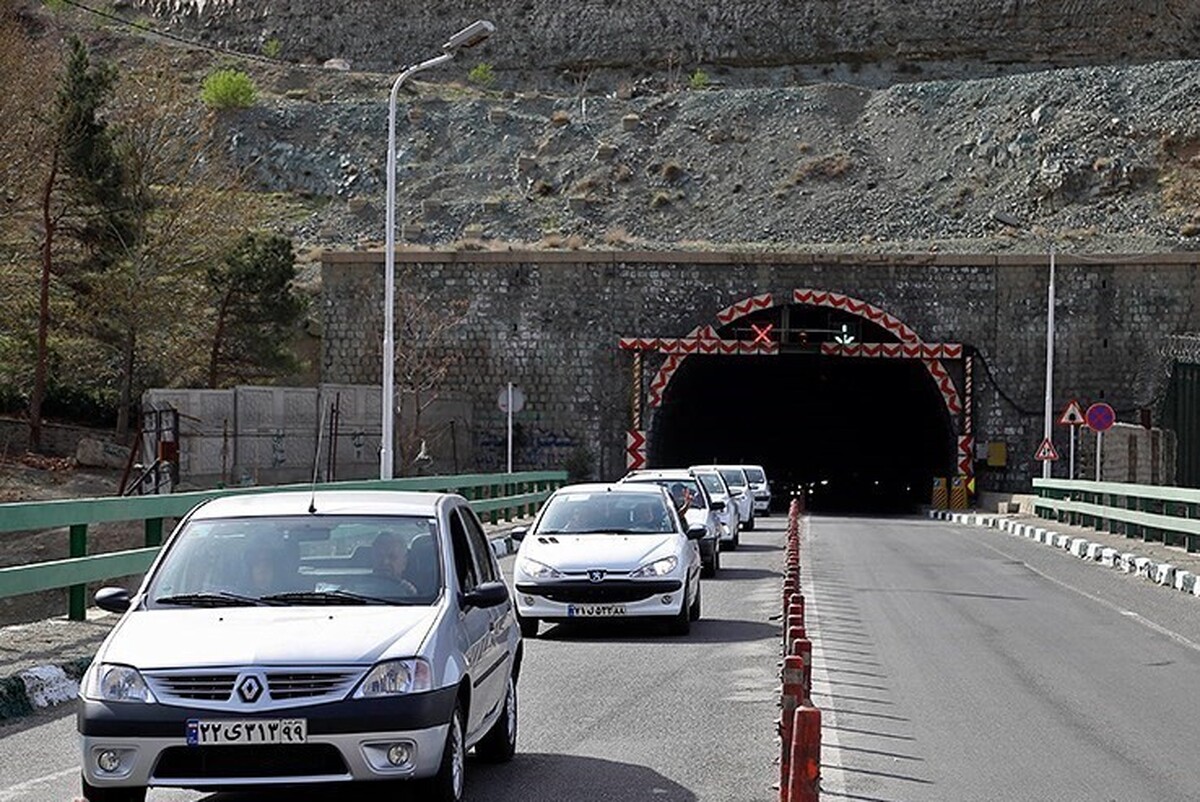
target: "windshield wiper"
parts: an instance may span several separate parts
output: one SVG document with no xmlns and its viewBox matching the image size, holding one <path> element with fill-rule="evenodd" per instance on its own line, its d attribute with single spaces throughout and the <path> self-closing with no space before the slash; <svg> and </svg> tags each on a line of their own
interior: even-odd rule
<svg viewBox="0 0 1200 802">
<path fill-rule="evenodd" d="M 261 606 L 271 603 L 268 599 L 254 597 L 223 591 L 203 592 L 180 594 L 161 597 L 154 599 L 155 603 L 172 605 L 206 607 L 239 606 Z"/>
<path fill-rule="evenodd" d="M 280 593 L 262 597 L 266 601 L 287 604 L 312 604 L 316 605 L 325 604 L 390 605 L 407 603 L 405 601 L 371 596 L 343 590 L 332 590 L 328 591 L 304 591 Z"/>
</svg>

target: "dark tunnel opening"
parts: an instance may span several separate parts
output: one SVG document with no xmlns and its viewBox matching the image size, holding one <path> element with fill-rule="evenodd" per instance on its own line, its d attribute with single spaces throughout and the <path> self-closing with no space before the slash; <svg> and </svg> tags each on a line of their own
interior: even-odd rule
<svg viewBox="0 0 1200 802">
<path fill-rule="evenodd" d="M 954 439 L 944 402 L 925 366 L 916 360 L 832 357 L 811 353 L 783 353 L 773 356 L 693 356 L 684 361 L 668 385 L 650 435 L 648 459 L 653 467 L 672 467 L 717 461 L 763 465 L 772 484 L 773 510 L 783 510 L 794 493 L 803 492 L 810 511 L 903 514 L 929 503 L 932 479 L 954 475 Z"/>
</svg>

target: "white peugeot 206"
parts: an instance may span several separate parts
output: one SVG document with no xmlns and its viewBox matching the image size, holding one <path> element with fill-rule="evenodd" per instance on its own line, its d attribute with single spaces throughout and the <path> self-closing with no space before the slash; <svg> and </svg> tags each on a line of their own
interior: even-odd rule
<svg viewBox="0 0 1200 802">
<path fill-rule="evenodd" d="M 102 645 L 81 684 L 78 728 L 82 738 L 83 794 L 90 802 L 141 802 L 148 786 L 210 790 L 355 781 L 396 781 L 396 798 L 453 801 L 462 799 L 468 749 L 484 760 L 510 760 L 515 748 L 521 642 L 508 588 L 480 523 L 462 496 L 434 493 L 321 491 L 253 494 L 215 499 L 196 508 L 176 528 L 136 593 L 113 587 L 96 593 L 99 606 L 125 614 Z"/>
<path fill-rule="evenodd" d="M 522 541 L 515 561 L 514 580 L 518 619 L 523 636 L 536 637 L 540 623 L 605 618 L 654 617 L 665 618 L 674 634 L 686 634 L 701 612 L 701 557 L 697 542 L 708 533 L 705 525 L 685 525 L 665 489 L 655 483 L 577 484 L 559 489 L 551 496 L 529 530 L 514 530 L 513 537 Z"/>
</svg>

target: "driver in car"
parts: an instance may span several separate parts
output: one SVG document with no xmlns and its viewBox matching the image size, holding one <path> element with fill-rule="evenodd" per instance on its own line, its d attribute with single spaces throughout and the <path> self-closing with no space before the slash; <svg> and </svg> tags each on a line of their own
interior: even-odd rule
<svg viewBox="0 0 1200 802">
<path fill-rule="evenodd" d="M 374 574 L 392 581 L 407 595 L 418 595 L 418 590 L 404 575 L 407 567 L 408 557 L 407 545 L 398 533 L 390 531 L 383 531 L 375 539 L 372 550 L 375 564 Z"/>
</svg>

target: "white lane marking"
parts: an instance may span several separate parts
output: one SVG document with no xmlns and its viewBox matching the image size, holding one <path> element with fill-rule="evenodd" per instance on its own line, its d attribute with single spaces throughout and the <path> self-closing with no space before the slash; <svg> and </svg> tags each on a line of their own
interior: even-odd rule
<svg viewBox="0 0 1200 802">
<path fill-rule="evenodd" d="M 845 793 L 848 789 L 837 727 L 838 722 L 832 699 L 827 706 L 820 707 L 821 717 L 820 789 L 828 793 Z M 802 578 L 801 590 L 806 599 L 806 616 L 814 626 L 810 638 L 812 645 L 811 681 L 814 693 L 819 683 L 828 694 L 835 687 L 831 680 L 828 665 L 819 634 L 821 621 L 820 606 L 811 574 L 812 567 L 802 558 L 801 564 Z M 812 517 L 804 516 L 804 541 L 802 545 L 802 554 L 807 554 L 813 527 Z"/>
<path fill-rule="evenodd" d="M 1134 621 L 1157 633 L 1167 637 L 1181 645 L 1194 651 L 1200 652 L 1200 645 L 1182 635 L 1154 622 L 1135 612 L 1127 610 L 1109 601 L 1047 574 L 1031 566 L 1026 562 L 1022 560 L 1022 565 L 1035 574 L 1063 588 L 1089 599 L 1118 614 Z M 1018 555 L 1010 554 L 981 541 L 976 541 L 985 548 L 1001 556 L 1011 559 L 1020 559 Z"/>
<path fill-rule="evenodd" d="M 4 802 L 15 799 L 21 795 L 41 785 L 58 780 L 69 775 L 77 775 L 80 770 L 78 766 L 49 774 L 0 789 L 0 802 Z"/>
</svg>

